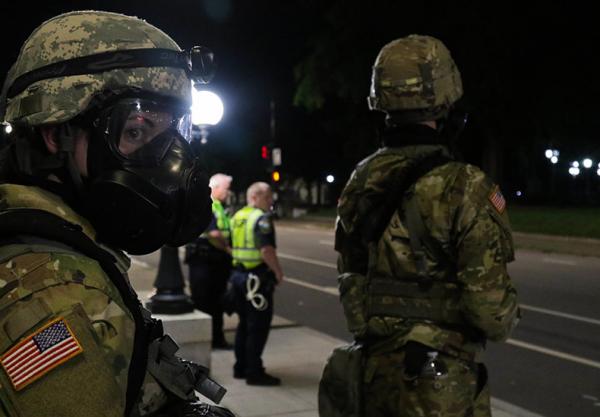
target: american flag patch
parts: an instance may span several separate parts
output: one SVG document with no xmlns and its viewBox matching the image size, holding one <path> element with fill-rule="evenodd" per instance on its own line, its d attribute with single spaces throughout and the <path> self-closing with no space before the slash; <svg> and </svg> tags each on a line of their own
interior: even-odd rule
<svg viewBox="0 0 600 417">
<path fill-rule="evenodd" d="M 489 199 L 492 204 L 497 211 L 501 214 L 503 213 L 506 207 L 506 202 L 500 190 L 499 191 L 499 187 L 495 187 L 494 191 L 490 194 Z"/>
<path fill-rule="evenodd" d="M 63 318 L 59 318 L 44 326 L 8 351 L 0 359 L 2 365 L 16 391 L 20 390 L 56 367 L 82 352 L 83 349 Z"/>
</svg>

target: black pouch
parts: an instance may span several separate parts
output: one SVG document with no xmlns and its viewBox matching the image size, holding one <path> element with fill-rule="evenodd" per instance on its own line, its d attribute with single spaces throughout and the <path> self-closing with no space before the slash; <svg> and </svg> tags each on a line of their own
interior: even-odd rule
<svg viewBox="0 0 600 417">
<path fill-rule="evenodd" d="M 334 349 L 325 366 L 319 386 L 318 401 L 319 417 L 362 417 L 362 381 L 364 366 L 364 346 L 355 342 L 353 344 L 341 346 Z"/>
</svg>

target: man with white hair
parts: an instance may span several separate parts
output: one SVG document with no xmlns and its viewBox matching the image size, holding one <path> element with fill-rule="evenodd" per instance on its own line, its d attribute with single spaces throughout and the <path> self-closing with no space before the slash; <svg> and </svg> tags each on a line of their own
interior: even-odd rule
<svg viewBox="0 0 600 417">
<path fill-rule="evenodd" d="M 217 349 L 231 349 L 232 347 L 225 339 L 223 329 L 223 297 L 231 270 L 230 219 L 222 204 L 226 202 L 233 177 L 218 172 L 210 178 L 209 185 L 211 189 L 213 219 L 206 230 L 192 243 L 186 246 L 186 260 L 189 265 L 189 276 L 192 299 L 196 308 L 212 316 L 212 348 Z"/>
<path fill-rule="evenodd" d="M 281 384 L 281 380 L 266 373 L 261 358 L 268 336 L 273 315 L 273 293 L 276 285 L 283 281 L 283 273 L 277 257 L 274 225 L 270 214 L 273 198 L 270 186 L 263 182 L 255 182 L 247 189 L 247 206 L 238 211 L 231 220 L 233 269 L 230 282 L 235 295 L 235 309 L 239 316 L 239 322 L 236 333 L 235 344 L 235 354 L 236 360 L 233 371 L 235 378 L 245 378 L 248 385 L 272 386 Z"/>
</svg>

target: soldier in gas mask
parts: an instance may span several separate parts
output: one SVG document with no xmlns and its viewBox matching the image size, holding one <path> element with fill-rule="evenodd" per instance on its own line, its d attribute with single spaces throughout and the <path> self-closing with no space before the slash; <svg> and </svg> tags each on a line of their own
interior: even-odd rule
<svg viewBox="0 0 600 417">
<path fill-rule="evenodd" d="M 184 53 L 164 32 L 140 19 L 109 12 L 83 11 L 58 15 L 39 26 L 25 42 L 6 79 L 2 93 L 2 115 L 14 127 L 10 146 L 4 151 L 0 165 L 0 365 L 0 415 L 107 416 L 159 416 L 232 415 L 228 410 L 196 401 L 195 389 L 219 402 L 225 390 L 207 378 L 207 369 L 175 357 L 176 344 L 162 332 L 162 326 L 142 307 L 126 276 L 129 260 L 123 252 L 143 255 L 166 245 L 180 246 L 193 238 L 195 231 L 204 229 L 210 217 L 209 187 L 190 145 L 191 83 L 208 82 L 213 68 L 212 53 L 201 46 Z"/>
</svg>

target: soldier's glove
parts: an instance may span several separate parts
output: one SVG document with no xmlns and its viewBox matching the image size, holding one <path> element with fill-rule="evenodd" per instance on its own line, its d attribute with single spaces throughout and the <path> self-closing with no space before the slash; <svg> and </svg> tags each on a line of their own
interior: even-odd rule
<svg viewBox="0 0 600 417">
<path fill-rule="evenodd" d="M 235 415 L 229 410 L 225 408 L 204 403 L 198 401 L 193 402 L 179 402 L 175 405 L 171 407 L 163 413 L 164 416 L 175 417 L 235 417 Z"/>
</svg>

